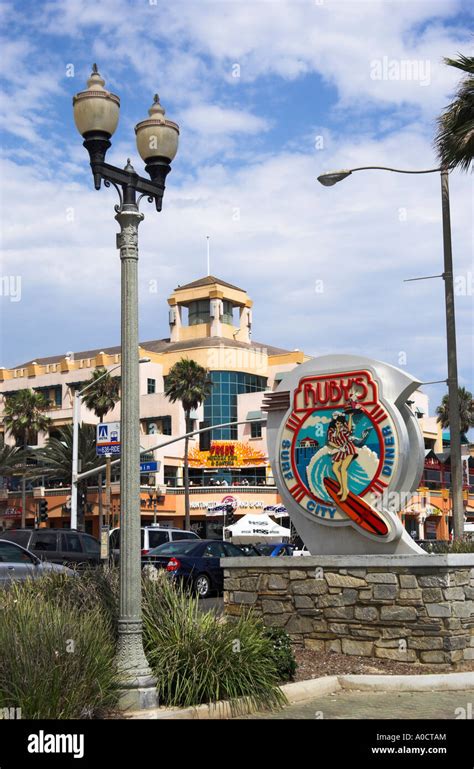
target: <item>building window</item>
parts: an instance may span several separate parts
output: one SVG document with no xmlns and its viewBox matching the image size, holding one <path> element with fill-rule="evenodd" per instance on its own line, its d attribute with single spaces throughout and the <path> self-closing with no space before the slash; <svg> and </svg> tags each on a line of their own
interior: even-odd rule
<svg viewBox="0 0 474 769">
<path fill-rule="evenodd" d="M 147 378 L 147 394 L 155 394 L 156 392 L 156 379 L 151 378 Z"/>
<path fill-rule="evenodd" d="M 197 468 L 189 468 L 190 485 L 195 486 L 262 486 L 266 485 L 266 467 L 226 468 L 218 467 L 212 470 Z"/>
<path fill-rule="evenodd" d="M 262 423 L 260 422 L 252 422 L 251 425 L 251 438 L 261 438 L 262 436 Z"/>
<path fill-rule="evenodd" d="M 425 468 L 424 473 L 424 483 L 428 488 L 433 489 L 441 487 L 441 474 L 439 470 L 429 469 Z"/>
<path fill-rule="evenodd" d="M 210 322 L 210 303 L 209 298 L 205 300 L 200 300 L 192 302 L 189 305 L 188 320 L 189 326 Z"/>
<path fill-rule="evenodd" d="M 60 385 L 50 387 L 42 387 L 34 388 L 35 392 L 41 393 L 50 406 L 53 406 L 59 408 L 62 406 L 62 386 Z"/>
<path fill-rule="evenodd" d="M 146 430 L 146 434 L 149 435 L 155 434 L 160 435 L 172 435 L 172 423 L 171 416 L 161 416 L 148 419 L 145 422 Z"/>
<path fill-rule="evenodd" d="M 267 385 L 267 378 L 248 373 L 233 371 L 212 371 L 210 375 L 213 385 L 210 396 L 204 401 L 204 420 L 211 425 L 228 422 L 237 421 L 237 395 L 245 393 L 264 391 Z M 212 440 L 238 439 L 237 426 L 212 431 Z"/>
<path fill-rule="evenodd" d="M 177 466 L 168 466 L 164 465 L 164 482 L 166 486 L 176 486 L 177 476 Z"/>
<path fill-rule="evenodd" d="M 224 300 L 223 303 L 223 309 L 222 322 L 228 324 L 233 325 L 233 306 L 230 301 Z"/>
</svg>

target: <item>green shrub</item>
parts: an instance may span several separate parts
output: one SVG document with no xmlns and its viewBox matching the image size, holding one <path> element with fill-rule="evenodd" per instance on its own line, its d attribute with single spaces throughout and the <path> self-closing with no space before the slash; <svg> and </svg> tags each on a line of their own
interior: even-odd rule
<svg viewBox="0 0 474 769">
<path fill-rule="evenodd" d="M 283 628 L 275 627 L 266 628 L 265 634 L 271 642 L 272 646 L 272 653 L 276 666 L 278 677 L 280 681 L 288 681 L 293 679 L 297 668 L 297 664 L 294 655 L 289 636 Z"/>
<path fill-rule="evenodd" d="M 474 552 L 474 541 L 468 537 L 463 537 L 462 539 L 458 539 L 451 542 L 439 540 L 434 540 L 431 542 L 424 542 L 422 546 L 428 553 L 444 554 L 455 553 L 470 553 Z"/>
<path fill-rule="evenodd" d="M 38 580 L 13 585 L 7 590 L 2 590 L 0 605 L 2 620 L 0 624 L 0 707 L 20 708 L 22 719 L 73 719 L 99 717 L 116 706 L 118 678 L 114 663 L 115 645 L 111 626 L 101 607 L 97 605 L 79 608 L 73 600 L 67 600 L 62 596 L 57 604 L 40 594 L 52 588 L 54 581 Z M 79 581 L 69 577 L 69 585 L 64 579 L 63 590 L 76 592 L 71 583 Z"/>
<path fill-rule="evenodd" d="M 278 673 L 274 658 L 272 644 L 259 620 L 249 614 L 234 621 L 229 621 L 212 612 L 200 613 L 198 606 L 199 600 L 174 587 L 161 573 L 156 581 L 145 581 L 143 606 L 145 647 L 148 659 L 157 680 L 157 687 L 160 704 L 171 706 L 189 706 L 231 698 L 247 697 L 253 705 L 262 708 L 275 708 L 285 703 L 285 699 L 278 687 Z"/>
</svg>

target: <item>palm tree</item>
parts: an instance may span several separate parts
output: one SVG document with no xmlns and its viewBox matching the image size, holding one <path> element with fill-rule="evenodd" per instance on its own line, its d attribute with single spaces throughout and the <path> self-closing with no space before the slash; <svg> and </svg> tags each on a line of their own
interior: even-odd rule
<svg viewBox="0 0 474 769">
<path fill-rule="evenodd" d="M 29 389 L 24 389 L 6 398 L 4 410 L 4 422 L 6 431 L 10 433 L 18 445 L 22 446 L 26 456 L 28 444 L 36 439 L 38 432 L 47 430 L 52 420 L 43 413 L 51 406 L 43 394 Z M 26 524 L 26 458 L 23 464 L 22 483 L 22 512 L 21 525 L 23 529 Z"/>
<path fill-rule="evenodd" d="M 119 383 L 119 377 L 112 377 L 104 367 L 98 367 L 94 371 L 90 380 L 84 383 L 84 388 L 90 385 L 90 389 L 83 395 L 83 401 L 89 410 L 93 411 L 101 423 L 108 412 L 113 410 L 116 404 L 120 400 Z M 108 521 L 110 513 L 111 464 L 111 457 L 106 455 L 106 520 Z M 99 533 L 102 529 L 102 504 L 101 500 L 102 496 L 102 473 L 99 473 L 98 479 L 99 493 Z"/>
<path fill-rule="evenodd" d="M 460 387 L 458 390 L 460 413 L 460 425 L 461 433 L 466 433 L 470 428 L 474 427 L 474 418 L 473 395 L 465 387 Z M 436 411 L 437 417 L 437 422 L 441 423 L 442 428 L 449 428 L 449 397 L 447 393 L 442 399 L 441 405 L 437 407 Z"/>
<path fill-rule="evenodd" d="M 104 367 L 99 367 L 94 370 L 90 379 L 81 384 L 81 389 L 90 388 L 82 397 L 82 399 L 87 408 L 95 413 L 101 422 L 106 414 L 113 410 L 120 398 L 119 387 L 119 377 L 112 377 Z"/>
<path fill-rule="evenodd" d="M 15 475 L 24 463 L 24 458 L 23 451 L 16 446 L 3 445 L 0 449 L 0 476 L 5 477 Z"/>
<path fill-rule="evenodd" d="M 192 360 L 182 357 L 170 370 L 166 379 L 165 394 L 172 403 L 181 402 L 185 415 L 186 433 L 190 432 L 190 412 L 194 410 L 209 396 L 213 384 L 209 376 L 209 371 Z M 185 438 L 184 455 L 185 516 L 185 529 L 189 530 L 190 526 L 189 479 L 189 461 L 188 457 L 189 447 L 189 438 Z"/>
<path fill-rule="evenodd" d="M 67 425 L 58 429 L 58 436 L 49 438 L 44 447 L 36 450 L 33 454 L 38 463 L 34 468 L 30 468 L 29 477 L 47 477 L 70 484 L 73 450 L 73 425 Z M 102 457 L 96 455 L 96 425 L 84 424 L 79 427 L 79 437 L 78 454 L 81 461 L 81 471 L 85 472 L 101 465 Z M 80 495 L 84 494 L 84 505 L 81 506 L 82 510 L 79 528 L 83 528 L 83 520 L 87 494 L 87 482 L 84 478 L 78 485 L 78 491 Z"/>
<path fill-rule="evenodd" d="M 442 165 L 448 167 L 458 167 L 465 171 L 470 168 L 474 154 L 474 57 L 470 57 L 459 54 L 457 59 L 444 58 L 446 64 L 461 70 L 465 75 L 458 86 L 454 99 L 438 119 L 438 128 L 435 140 L 437 153 Z"/>
</svg>

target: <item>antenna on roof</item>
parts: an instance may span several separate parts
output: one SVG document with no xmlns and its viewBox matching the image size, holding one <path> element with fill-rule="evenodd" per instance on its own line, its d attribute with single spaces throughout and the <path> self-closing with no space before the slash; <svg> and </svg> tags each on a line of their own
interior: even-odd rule
<svg viewBox="0 0 474 769">
<path fill-rule="evenodd" d="M 206 236 L 207 244 L 207 275 L 210 276 L 210 236 L 208 235 Z"/>
</svg>

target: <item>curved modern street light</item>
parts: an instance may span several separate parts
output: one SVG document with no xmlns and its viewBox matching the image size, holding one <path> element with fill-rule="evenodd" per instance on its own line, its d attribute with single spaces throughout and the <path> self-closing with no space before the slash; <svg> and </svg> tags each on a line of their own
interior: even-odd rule
<svg viewBox="0 0 474 769">
<path fill-rule="evenodd" d="M 448 409 L 450 429 L 450 453 L 454 535 L 456 539 L 462 537 L 464 532 L 464 514 L 462 494 L 462 473 L 461 440 L 456 339 L 452 248 L 449 191 L 449 167 L 440 167 L 423 170 L 406 170 L 382 166 L 366 166 L 349 169 L 345 169 L 324 173 L 318 177 L 318 181 L 325 187 L 332 186 L 357 171 L 374 170 L 381 170 L 406 174 L 417 174 L 440 173 L 441 186 L 443 236 L 444 270 L 441 276 L 444 281 L 447 340 L 448 396 Z"/>
<path fill-rule="evenodd" d="M 155 707 L 157 703 L 156 686 L 144 653 L 142 637 L 140 537 L 140 481 L 139 474 L 140 452 L 139 434 L 138 333 L 138 226 L 144 217 L 139 210 L 140 200 L 145 196 L 149 202 L 155 202 L 157 212 L 161 210 L 166 178 L 178 148 L 179 126 L 166 118 L 157 94 L 149 111 L 149 117 L 136 125 L 135 130 L 137 147 L 151 181 L 138 175 L 128 160 L 124 170 L 105 163 L 105 157 L 118 123 L 120 104 L 120 98 L 104 88 L 105 82 L 94 65 L 86 89 L 73 97 L 74 121 L 89 154 L 95 189 L 100 189 L 102 179 L 106 187 L 114 186 L 119 196 L 119 204 L 115 206 L 116 216 L 120 229 L 117 239 L 121 262 L 121 349 L 122 381 L 121 436 L 121 514 L 120 605 L 117 655 L 122 681 L 121 704 L 124 708 L 138 709 Z"/>
</svg>

